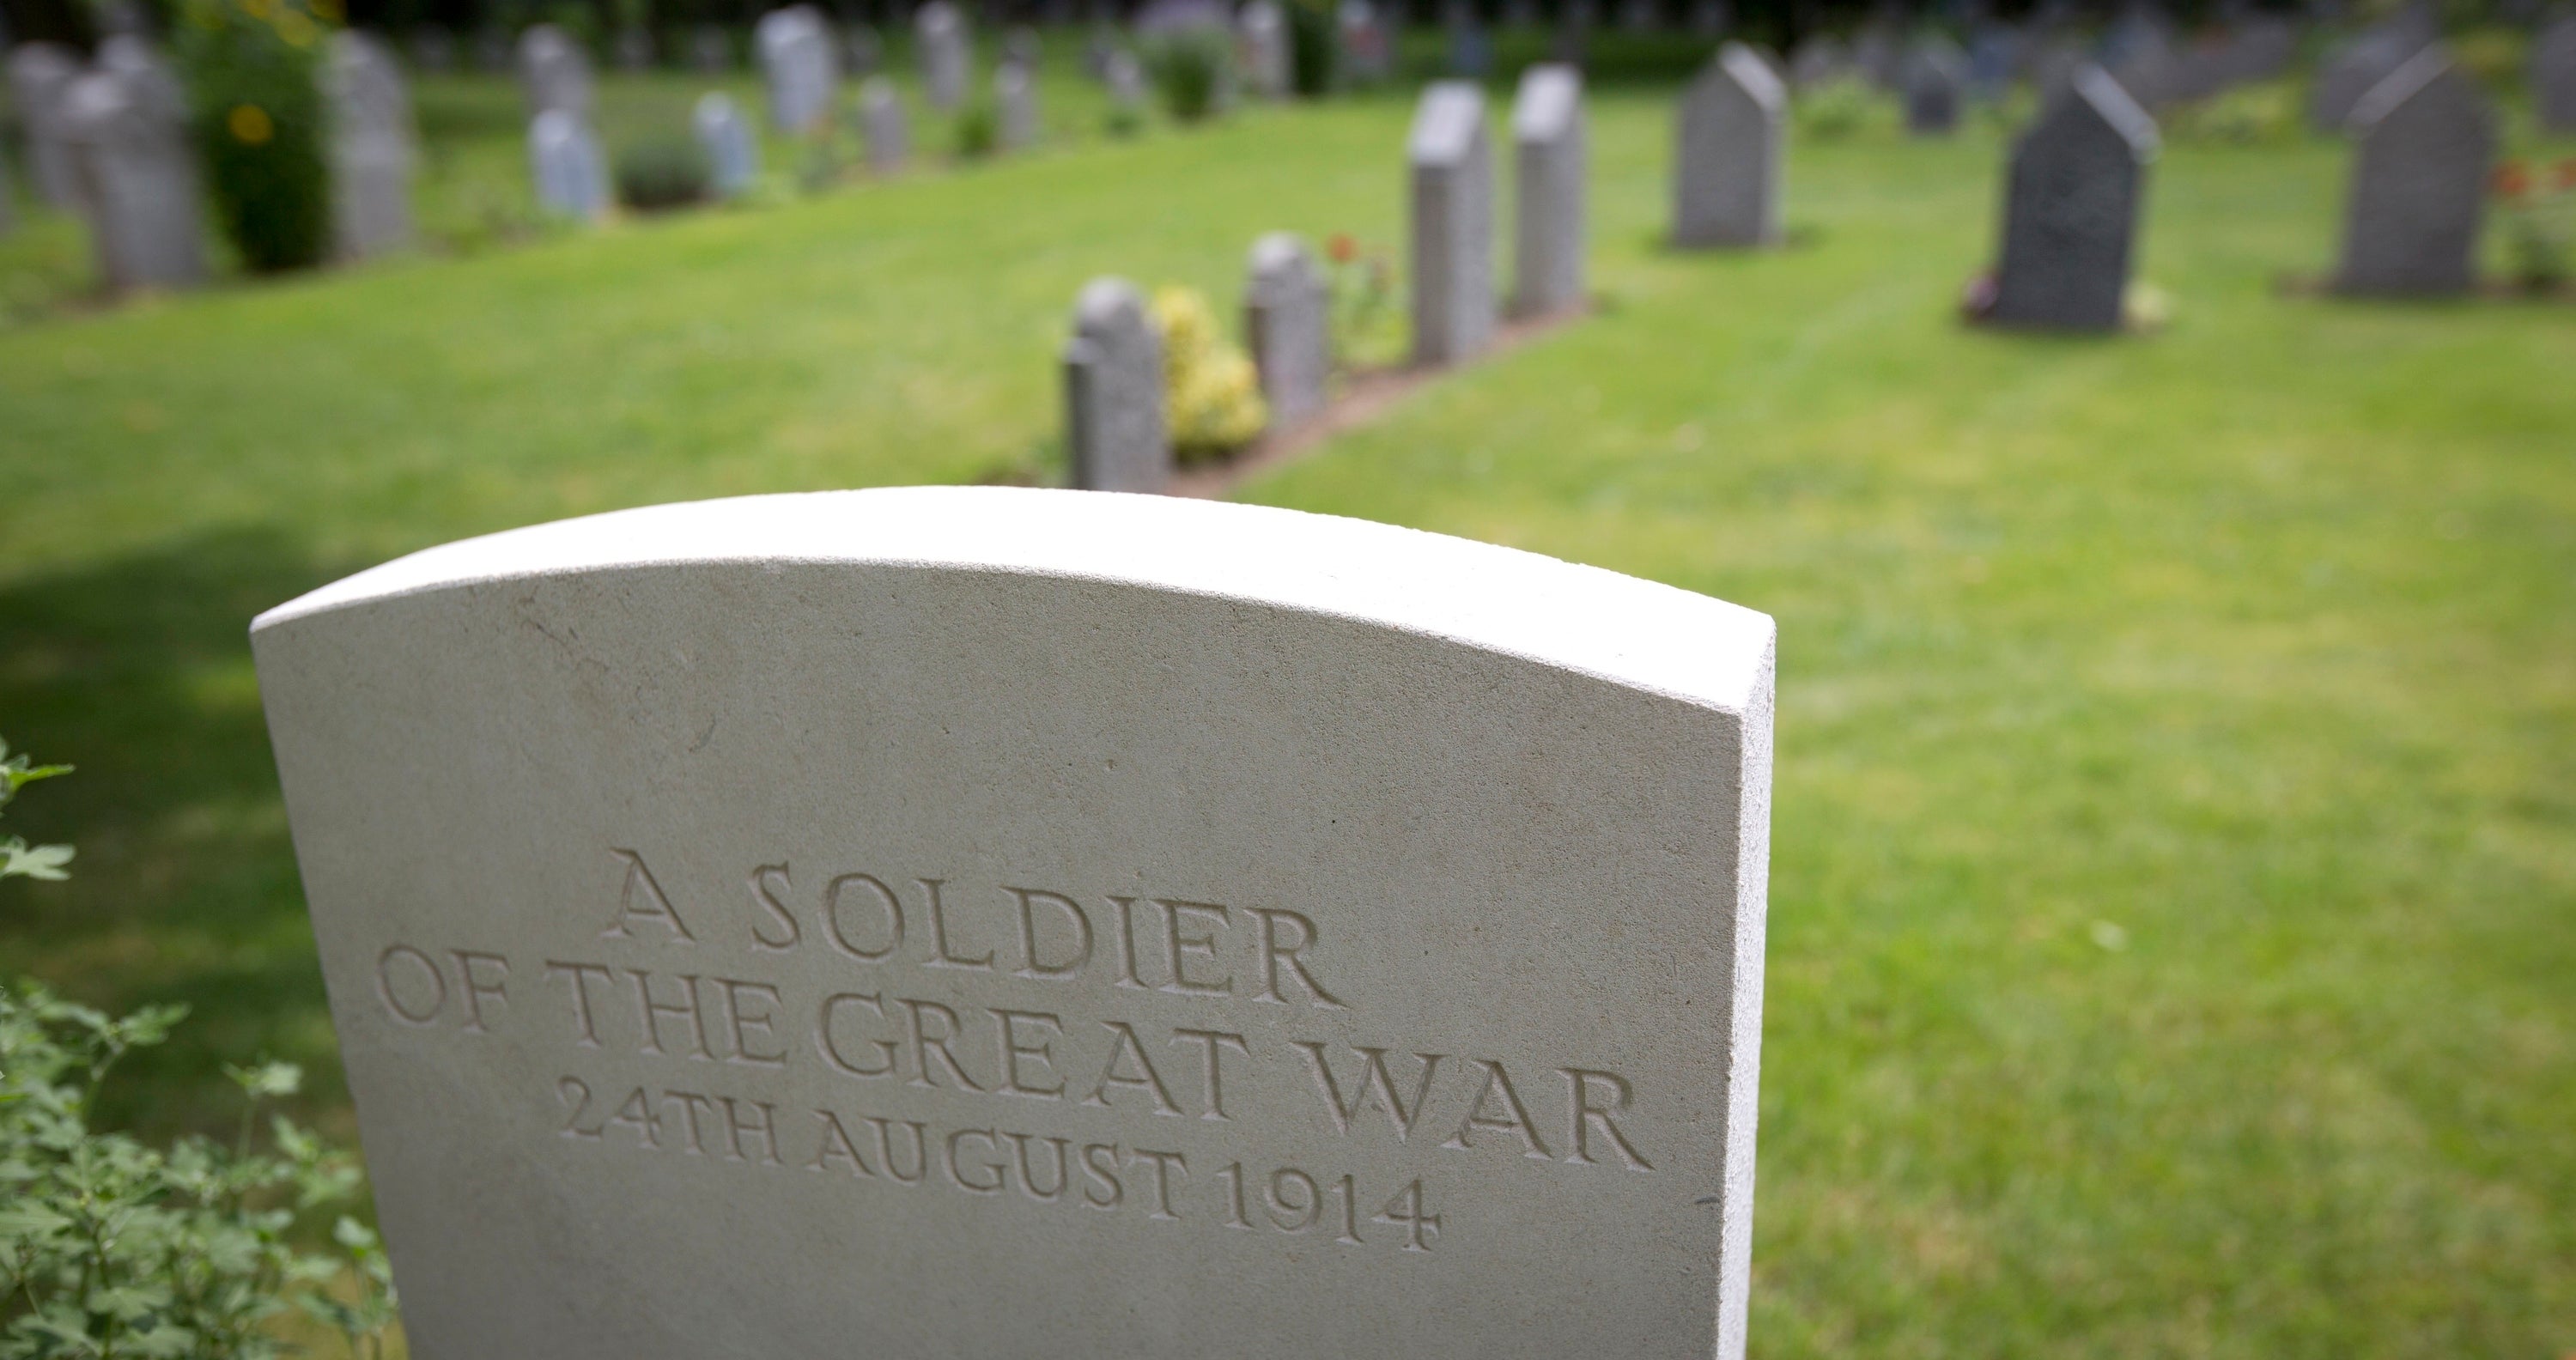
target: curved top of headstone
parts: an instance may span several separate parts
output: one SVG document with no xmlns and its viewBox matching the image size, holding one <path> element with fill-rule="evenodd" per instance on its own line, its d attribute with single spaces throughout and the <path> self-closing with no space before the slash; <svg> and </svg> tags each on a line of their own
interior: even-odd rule
<svg viewBox="0 0 2576 1360">
<path fill-rule="evenodd" d="M 2493 117 L 2477 87 L 2458 71 L 2446 46 L 2437 43 L 2428 45 L 2371 88 L 2355 106 L 2345 126 L 2359 136 L 2402 111 L 2424 110 L 2453 118 L 2465 124 L 2484 124 Z"/>
<path fill-rule="evenodd" d="M 1699 85 L 1722 89 L 1731 89 L 1766 111 L 1779 111 L 1786 107 L 1788 100 L 1786 88 L 1770 64 L 1748 46 L 1738 41 L 1730 41 L 1720 48 L 1698 79 Z"/>
<path fill-rule="evenodd" d="M 485 587 L 502 582 L 696 562 L 847 563 L 1081 579 L 1255 603 L 1446 639 L 1723 711 L 1740 712 L 1755 700 L 1775 633 L 1769 616 L 1685 590 L 1509 548 L 1362 521 L 1266 507 L 1165 497 L 994 487 L 918 487 L 773 495 L 647 507 L 533 526 L 427 549 L 321 588 L 258 616 L 253 632 L 280 629 L 398 597 Z M 1084 290 L 1084 304 L 1113 296 L 1103 280 Z"/>
<path fill-rule="evenodd" d="M 2074 72 L 2067 97 L 2053 104 L 2042 121 L 2051 122 L 2079 116 L 2100 122 L 2129 145 L 2133 154 L 2141 161 L 2154 157 L 2161 145 L 2156 120 L 2136 101 L 2119 81 L 2097 64 L 2086 63 Z"/>
<path fill-rule="evenodd" d="M 1425 88 L 1408 139 L 1409 157 L 1416 164 L 1444 165 L 1458 163 L 1470 157 L 1483 136 L 1484 104 L 1481 87 L 1467 81 L 1439 81 Z"/>
<path fill-rule="evenodd" d="M 1147 326 L 1148 306 L 1142 291 L 1131 282 L 1116 276 L 1093 279 L 1078 294 L 1075 309 L 1075 329 L 1078 335 L 1097 335 Z"/>
<path fill-rule="evenodd" d="M 737 107 L 729 95 L 719 91 L 710 91 L 701 95 L 694 106 L 693 117 L 695 125 L 702 130 L 712 126 L 729 125 L 740 118 Z"/>
<path fill-rule="evenodd" d="M 1248 265 L 1255 291 L 1276 283 L 1309 280 L 1315 273 L 1312 256 L 1302 239 L 1293 232 L 1269 232 L 1257 239 L 1250 251 Z"/>
<path fill-rule="evenodd" d="M 1550 140 L 1560 135 L 1580 116 L 1582 83 L 1579 71 L 1569 64 L 1543 63 L 1526 68 L 1521 76 L 1513 110 L 1515 137 L 1531 140 Z"/>
<path fill-rule="evenodd" d="M 936 35 L 945 36 L 959 32 L 963 27 L 963 18 L 957 8 L 946 0 L 931 0 L 915 13 L 914 23 L 917 33 L 926 36 Z"/>
</svg>

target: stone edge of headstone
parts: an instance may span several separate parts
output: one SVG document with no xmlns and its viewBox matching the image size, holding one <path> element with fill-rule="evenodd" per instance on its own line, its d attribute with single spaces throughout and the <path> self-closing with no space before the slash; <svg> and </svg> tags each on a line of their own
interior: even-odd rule
<svg viewBox="0 0 2576 1360">
<path fill-rule="evenodd" d="M 650 506 L 546 523 L 432 547 L 342 579 L 258 615 L 253 635 L 400 597 L 534 578 L 676 564 L 736 561 L 867 564 L 1096 580 L 1284 608 L 1456 641 L 1721 711 L 1743 713 L 1760 700 L 1774 645 L 1775 623 L 1765 614 L 1694 592 L 1530 552 L 1361 520 L 1249 505 L 1145 495 L 1002 487 L 911 487 L 766 495 Z"/>
<path fill-rule="evenodd" d="M 1425 87 L 1407 138 L 1408 157 L 1416 165 L 1447 165 L 1459 162 L 1469 154 L 1485 116 L 1485 98 L 1481 86 L 1468 80 L 1441 80 Z"/>
<path fill-rule="evenodd" d="M 2371 87 L 2354 105 L 2344 124 L 2346 130 L 2357 137 L 2365 132 L 2391 112 L 2450 72 L 2455 64 L 2452 55 L 2445 44 L 2434 42 L 2423 47 Z"/>
</svg>

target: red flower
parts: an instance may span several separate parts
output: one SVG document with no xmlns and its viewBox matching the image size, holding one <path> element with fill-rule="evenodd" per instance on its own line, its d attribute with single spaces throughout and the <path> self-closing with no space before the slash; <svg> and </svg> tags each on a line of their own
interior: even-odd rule
<svg viewBox="0 0 2576 1360">
<path fill-rule="evenodd" d="M 1358 247 L 1356 242 L 1348 233 L 1337 233 L 1328 239 L 1327 248 L 1328 257 L 1336 264 L 1348 264 L 1358 257 Z"/>
<path fill-rule="evenodd" d="M 2510 199 L 2519 199 L 2530 191 L 2531 179 L 2528 168 L 2522 160 L 2507 160 L 2495 170 L 2493 178 L 2493 191 L 2500 196 Z"/>
<path fill-rule="evenodd" d="M 2562 191 L 2576 189 L 2576 158 L 2560 160 L 2555 171 L 2555 187 Z"/>
</svg>

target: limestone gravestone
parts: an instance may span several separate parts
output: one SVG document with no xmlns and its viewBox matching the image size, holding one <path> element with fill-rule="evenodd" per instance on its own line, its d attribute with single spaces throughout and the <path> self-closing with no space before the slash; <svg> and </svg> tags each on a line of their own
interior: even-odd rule
<svg viewBox="0 0 2576 1360">
<path fill-rule="evenodd" d="M 909 142 L 907 120 L 903 106 L 892 81 L 879 75 L 863 82 L 860 95 L 860 117 L 862 137 L 869 166 L 874 171 L 885 173 L 900 169 L 908 158 Z"/>
<path fill-rule="evenodd" d="M 1947 135 L 1956 130 L 1965 84 L 1965 59 L 1947 38 L 1932 37 L 1918 42 L 1908 53 L 1904 63 L 1903 86 L 1906 127 L 1914 135 Z"/>
<path fill-rule="evenodd" d="M 1512 118 L 1516 155 L 1516 285 L 1513 310 L 1524 316 L 1549 315 L 1580 307 L 1585 299 L 1587 153 L 1582 80 L 1571 65 L 1540 64 L 1525 69 L 1518 86 Z"/>
<path fill-rule="evenodd" d="M 1236 27 L 1244 85 L 1254 96 L 1267 99 L 1283 99 L 1290 93 L 1291 59 L 1286 18 L 1274 0 L 1252 0 L 1237 14 Z"/>
<path fill-rule="evenodd" d="M 1735 1360 L 1744 1352 L 1764 961 L 1775 628 L 1767 616 L 1660 584 L 1459 539 L 1260 506 L 1033 489 L 917 487 L 652 507 L 450 544 L 347 579 L 260 616 L 251 643 L 336 1027 L 413 1353 L 427 1360 L 851 1356 Z"/>
<path fill-rule="evenodd" d="M 83 74 L 80 60 L 72 51 L 51 43 L 33 42 L 20 44 L 8 52 L 7 71 L 12 100 L 25 141 L 29 171 L 39 196 L 53 207 L 69 209 L 77 205 L 77 178 L 74 171 L 65 114 L 70 86 Z"/>
<path fill-rule="evenodd" d="M 104 68 L 76 79 L 65 94 L 61 115 L 74 185 L 71 199 L 86 222 L 99 275 L 113 289 L 193 287 L 208 276 L 200 192 L 185 106 L 174 81 L 165 83 L 136 68 L 109 69 Z"/>
<path fill-rule="evenodd" d="M 517 48 L 518 69 L 523 92 L 532 116 L 560 110 L 586 122 L 592 112 L 594 93 L 588 57 L 564 30 L 551 23 L 531 26 L 520 37 Z"/>
<path fill-rule="evenodd" d="M 403 76 L 389 48 L 356 29 L 334 35 L 327 50 L 322 83 L 329 102 L 333 210 L 337 247 L 345 258 L 367 258 L 407 248 L 415 239 L 411 192 L 418 145 L 410 97 Z"/>
<path fill-rule="evenodd" d="M 1783 234 L 1783 181 L 1788 107 L 1787 92 L 1767 64 L 1742 43 L 1727 43 L 1686 91 L 1680 107 L 1676 144 L 1673 244 L 1683 247 L 1759 247 L 1779 244 Z"/>
<path fill-rule="evenodd" d="M 1167 488 L 1172 470 L 1162 340 L 1141 291 L 1123 279 L 1101 278 L 1087 285 L 1077 299 L 1073 333 L 1062 354 L 1069 463 L 1073 485 L 1079 489 L 1155 493 Z"/>
<path fill-rule="evenodd" d="M 718 194 L 727 198 L 738 198 L 756 185 L 759 175 L 759 150 L 751 125 L 729 96 L 717 91 L 701 95 L 693 110 L 693 131 L 711 170 L 711 183 Z"/>
<path fill-rule="evenodd" d="M 2365 96 L 2351 119 L 2357 143 L 2345 219 L 2342 257 L 2333 283 L 2336 291 L 2354 295 L 2433 296 L 2464 294 L 2472 285 L 2489 172 L 2498 140 L 2494 116 L 2476 85 L 2454 66 L 2447 51 L 2438 44 L 2424 48 Z"/>
<path fill-rule="evenodd" d="M 971 60 L 964 16 L 950 0 L 931 0 L 914 15 L 915 39 L 927 99 L 936 108 L 946 112 L 957 108 L 965 97 Z"/>
<path fill-rule="evenodd" d="M 1413 349 L 1415 363 L 1441 367 L 1471 358 L 1490 342 L 1496 317 L 1493 277 L 1493 172 L 1481 90 L 1469 82 L 1445 81 L 1429 85 L 1420 100 L 1409 135 Z"/>
<path fill-rule="evenodd" d="M 2310 98 L 2310 118 L 2319 131 L 2334 133 L 2346 132 L 2362 99 L 2429 43 L 2410 26 L 2389 24 L 2351 39 L 2330 52 L 2318 68 Z"/>
<path fill-rule="evenodd" d="M 2073 330 L 2110 331 L 2121 327 L 2147 168 L 2159 145 L 2154 120 L 2101 67 L 2088 65 L 2075 73 L 2069 95 L 2055 104 L 2017 141 L 2009 172 L 1994 302 L 1987 319 L 1999 324 Z"/>
<path fill-rule="evenodd" d="M 998 118 L 999 143 L 1003 148 L 1017 150 L 1034 146 L 1040 138 L 1040 123 L 1035 85 L 1027 69 L 1016 62 L 1005 62 L 996 69 L 994 87 Z"/>
<path fill-rule="evenodd" d="M 533 177 L 539 206 L 559 216 L 586 221 L 605 216 L 609 200 L 607 170 L 595 136 L 584 121 L 565 109 L 551 109 L 537 115 L 530 125 L 529 144 Z"/>
<path fill-rule="evenodd" d="M 828 126 L 839 97 L 839 65 L 829 28 L 819 9 L 800 5 L 768 12 L 755 28 L 754 47 L 765 81 L 773 127 L 787 134 L 806 135 Z"/>
<path fill-rule="evenodd" d="M 1330 368 L 1330 289 L 1300 238 L 1287 232 L 1261 236 L 1251 251 L 1245 307 L 1245 335 L 1274 428 L 1291 428 L 1324 409 Z"/>
<path fill-rule="evenodd" d="M 2543 130 L 2559 133 L 2576 133 L 2576 13 L 2570 13 L 2549 24 L 2535 41 L 2530 62 L 2529 80 L 2538 117 Z"/>
</svg>

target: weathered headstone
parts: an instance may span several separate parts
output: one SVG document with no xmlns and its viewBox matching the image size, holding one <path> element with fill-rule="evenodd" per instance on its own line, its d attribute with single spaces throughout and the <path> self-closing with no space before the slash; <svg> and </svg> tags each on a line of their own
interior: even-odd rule
<svg viewBox="0 0 2576 1360">
<path fill-rule="evenodd" d="M 192 287 L 207 276 L 203 220 L 195 159 L 188 135 L 187 110 L 174 89 L 136 72 L 103 69 L 75 79 L 64 98 L 61 114 L 73 181 L 72 200 L 86 221 L 99 273 L 111 289 Z"/>
<path fill-rule="evenodd" d="M 1496 319 L 1493 272 L 1493 172 L 1481 90 L 1469 82 L 1445 81 L 1432 84 L 1422 94 L 1407 142 L 1410 165 L 1413 357 L 1420 366 L 1445 366 L 1471 358 L 1489 343 Z"/>
<path fill-rule="evenodd" d="M 711 166 L 713 186 L 721 196 L 737 198 L 755 186 L 759 175 L 759 146 L 749 123 L 729 96 L 718 91 L 703 94 L 693 109 L 693 131 Z"/>
<path fill-rule="evenodd" d="M 1040 140 L 1040 123 L 1034 82 L 1026 68 L 1014 62 L 1005 62 L 997 68 L 994 80 L 1000 145 L 1006 149 L 1027 149 Z"/>
<path fill-rule="evenodd" d="M 2576 13 L 2569 13 L 2549 24 L 2535 40 L 2530 61 L 2529 80 L 2540 124 L 2545 131 L 2576 134 Z"/>
<path fill-rule="evenodd" d="M 2495 117 L 2474 82 L 2455 68 L 2447 51 L 2437 43 L 2422 50 L 2367 94 L 2353 113 L 2352 128 L 2357 140 L 2335 291 L 2351 295 L 2434 296 L 2461 294 L 2471 288 L 2489 174 L 2497 143 Z"/>
<path fill-rule="evenodd" d="M 70 87 L 82 74 L 81 60 L 69 50 L 51 43 L 33 42 L 18 45 L 8 52 L 7 71 L 12 99 L 26 142 L 29 171 L 41 198 L 59 209 L 77 205 L 77 179 L 73 170 L 65 116 Z"/>
<path fill-rule="evenodd" d="M 1162 340 L 1142 294 L 1126 280 L 1102 277 L 1087 285 L 1077 299 L 1073 332 L 1062 354 L 1069 461 L 1073 486 L 1085 490 L 1159 493 L 1168 486 L 1172 469 Z"/>
<path fill-rule="evenodd" d="M 955 110 L 965 97 L 971 60 L 965 17 L 950 0 L 931 0 L 914 14 L 915 38 L 926 96 L 933 107 L 945 111 Z"/>
<path fill-rule="evenodd" d="M 1291 428 L 1325 408 L 1330 367 L 1330 291 L 1311 255 L 1297 236 L 1282 232 L 1261 236 L 1251 251 L 1245 307 L 1246 337 L 1274 429 Z"/>
<path fill-rule="evenodd" d="M 2360 35 L 2333 49 L 2319 65 L 2311 92 L 2310 117 L 2317 130 L 2336 134 L 2347 130 L 2362 99 L 2428 44 L 2415 29 L 2406 25 L 2388 24 Z"/>
<path fill-rule="evenodd" d="M 1557 313 L 1581 306 L 1585 297 L 1587 153 L 1582 80 L 1572 66 L 1543 64 L 1524 69 L 1512 111 L 1516 154 L 1516 286 L 1513 309 L 1524 317 Z"/>
<path fill-rule="evenodd" d="M 1914 135 L 1948 135 L 1957 128 L 1965 81 L 1965 62 L 1955 45 L 1944 38 L 1932 37 L 1918 41 L 1906 56 L 1903 83 L 1906 129 Z"/>
<path fill-rule="evenodd" d="M 548 109 L 532 119 L 529 142 L 532 171 L 539 205 L 547 211 L 568 218 L 586 221 L 599 218 L 607 212 L 609 194 L 605 162 L 594 135 L 583 120 L 566 109 Z"/>
<path fill-rule="evenodd" d="M 761 19 L 754 33 L 754 45 L 765 80 L 773 125 L 786 134 L 808 135 L 828 126 L 839 97 L 839 60 L 826 20 L 819 10 L 805 4 L 769 12 Z"/>
<path fill-rule="evenodd" d="M 1291 57 L 1285 16 L 1274 0 L 1250 0 L 1236 16 L 1237 38 L 1244 81 L 1251 94 L 1266 99 L 1282 99 L 1290 93 Z"/>
<path fill-rule="evenodd" d="M 1742 43 L 1727 43 L 1685 92 L 1679 112 L 1676 146 L 1673 244 L 1683 247 L 1755 247 L 1776 245 L 1782 238 L 1784 168 L 1788 107 L 1787 92 L 1765 62 Z"/>
<path fill-rule="evenodd" d="M 868 78 L 862 85 L 860 95 L 860 118 L 862 135 L 869 167 L 876 172 L 887 173 L 901 168 L 908 158 L 909 148 L 908 126 L 904 109 L 893 82 L 885 76 Z"/>
<path fill-rule="evenodd" d="M 520 81 L 531 115 L 562 110 L 585 122 L 590 116 L 595 95 L 588 57 L 564 30 L 552 24 L 537 24 L 524 31 L 517 44 L 517 57 Z"/>
<path fill-rule="evenodd" d="M 650 507 L 432 548 L 263 614 L 251 640 L 327 990 L 411 1344 L 424 1357 L 1120 1356 L 1130 1360 L 1551 1357 L 1736 1360 L 1743 1352 L 1758 1105 L 1775 631 L 1767 616 L 1657 583 L 1419 531 L 1250 505 L 1016 488 L 914 487 Z"/>
<path fill-rule="evenodd" d="M 2111 331 L 2120 328 L 2144 194 L 2145 169 L 2159 146 L 2154 120 L 2101 67 L 2088 65 L 2075 73 L 2069 95 L 2049 108 L 2016 144 L 2008 177 L 1995 297 L 1988 319 L 1999 324 L 2073 330 Z"/>
<path fill-rule="evenodd" d="M 1850 60 L 1841 43 L 1830 34 L 1816 34 L 1800 42 L 1791 57 L 1790 68 L 1791 83 L 1799 90 L 1813 90 L 1842 77 L 1850 70 Z"/>
<path fill-rule="evenodd" d="M 407 85 L 391 52 L 373 38 L 356 30 L 344 30 L 331 38 L 322 75 L 330 110 L 331 186 L 337 247 L 345 258 L 367 258 L 406 248 L 413 243 L 412 178 L 417 158 L 417 138 Z"/>
<path fill-rule="evenodd" d="M 689 63 L 691 69 L 700 74 L 713 75 L 731 70 L 735 61 L 731 34 L 721 26 L 706 23 L 690 30 L 688 43 Z"/>
</svg>

